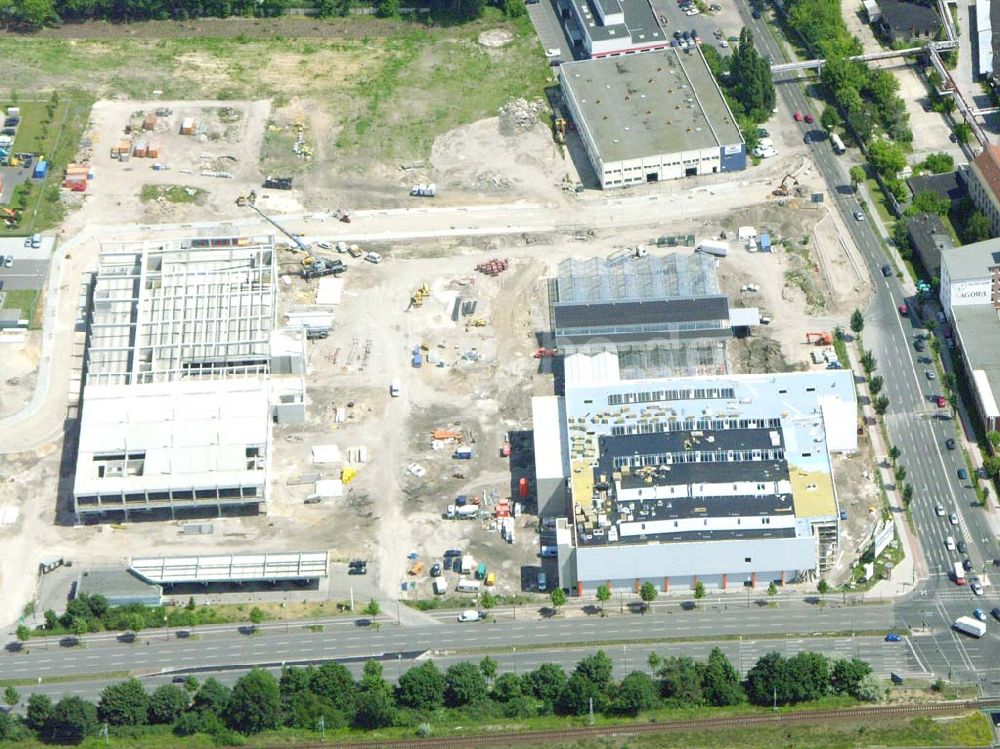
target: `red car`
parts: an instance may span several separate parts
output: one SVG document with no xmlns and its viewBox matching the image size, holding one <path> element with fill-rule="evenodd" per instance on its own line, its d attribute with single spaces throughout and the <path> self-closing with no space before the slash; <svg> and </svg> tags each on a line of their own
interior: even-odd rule
<svg viewBox="0 0 1000 749">
<path fill-rule="evenodd" d="M 800 111 L 796 111 L 793 116 L 795 121 L 800 123 L 803 119 L 803 115 Z"/>
<path fill-rule="evenodd" d="M 945 407 L 947 403 L 946 399 L 942 396 L 939 395 L 935 397 L 935 402 L 938 407 L 941 408 Z"/>
<path fill-rule="evenodd" d="M 810 114 L 806 114 L 804 118 L 806 123 L 811 124 L 814 122 L 814 116 Z"/>
<path fill-rule="evenodd" d="M 908 307 L 905 303 L 898 305 L 898 310 L 900 315 L 904 317 L 908 315 Z"/>
</svg>

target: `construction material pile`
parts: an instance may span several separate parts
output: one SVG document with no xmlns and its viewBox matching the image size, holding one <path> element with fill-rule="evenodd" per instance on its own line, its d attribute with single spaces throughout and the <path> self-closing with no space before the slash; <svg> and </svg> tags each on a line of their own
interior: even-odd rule
<svg viewBox="0 0 1000 749">
<path fill-rule="evenodd" d="M 501 132 L 505 134 L 518 134 L 528 130 L 538 123 L 540 114 L 545 108 L 545 103 L 541 100 L 528 101 L 522 98 L 517 98 L 508 102 L 499 108 L 500 126 Z"/>
</svg>

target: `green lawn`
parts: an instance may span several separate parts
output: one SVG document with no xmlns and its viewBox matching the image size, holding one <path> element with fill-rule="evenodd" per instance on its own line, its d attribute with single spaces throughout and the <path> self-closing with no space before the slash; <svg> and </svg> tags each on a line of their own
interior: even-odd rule
<svg viewBox="0 0 1000 749">
<path fill-rule="evenodd" d="M 152 185 L 145 185 L 141 188 L 140 197 L 141 202 L 149 202 L 162 197 L 167 201 L 173 203 L 203 203 L 207 194 L 205 190 L 178 185 L 168 185 L 164 186 Z"/>
<path fill-rule="evenodd" d="M 34 327 L 33 323 L 37 316 L 36 309 L 40 296 L 40 292 L 36 290 L 13 290 L 3 292 L 4 296 L 2 309 L 20 309 L 22 317 L 27 317 L 29 320 L 29 327 Z"/>
</svg>

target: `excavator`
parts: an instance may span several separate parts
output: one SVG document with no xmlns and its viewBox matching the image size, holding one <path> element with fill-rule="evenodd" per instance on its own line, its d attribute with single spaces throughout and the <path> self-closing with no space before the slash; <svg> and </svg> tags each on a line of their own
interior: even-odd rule
<svg viewBox="0 0 1000 749">
<path fill-rule="evenodd" d="M 832 336 L 829 332 L 808 332 L 806 335 L 806 340 L 807 344 L 814 344 L 818 346 L 827 346 L 832 345 L 833 341 Z"/>
<path fill-rule="evenodd" d="M 790 191 L 787 185 L 788 180 L 792 180 L 793 186 L 798 186 L 799 182 L 792 174 L 786 173 L 778 187 L 773 190 L 772 195 L 778 197 L 786 197 L 790 195 Z"/>
<path fill-rule="evenodd" d="M 257 196 L 255 190 L 251 190 L 248 195 L 241 195 L 237 197 L 235 202 L 238 207 L 255 206 Z"/>
<path fill-rule="evenodd" d="M 408 309 L 413 308 L 421 307 L 423 303 L 430 295 L 430 289 L 427 283 L 423 283 L 413 294 L 411 297 Z"/>
</svg>

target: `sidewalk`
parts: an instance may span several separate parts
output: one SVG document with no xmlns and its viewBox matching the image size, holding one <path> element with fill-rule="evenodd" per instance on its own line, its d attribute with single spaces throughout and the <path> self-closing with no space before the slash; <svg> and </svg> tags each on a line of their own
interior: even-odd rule
<svg viewBox="0 0 1000 749">
<path fill-rule="evenodd" d="M 866 431 L 871 441 L 873 453 L 891 512 L 895 520 L 895 526 L 905 553 L 905 561 L 894 569 L 890 580 L 878 582 L 872 590 L 882 595 L 903 595 L 907 586 L 911 591 L 916 580 L 926 578 L 928 574 L 927 564 L 919 540 L 910 528 L 901 496 L 895 489 L 896 482 L 888 455 L 888 446 L 884 443 L 877 416 L 873 409 L 866 381 L 857 385 L 859 396 L 865 396 L 868 402 L 862 405 L 862 412 L 866 425 Z M 862 371 L 854 345 L 846 345 L 852 372 Z"/>
</svg>

